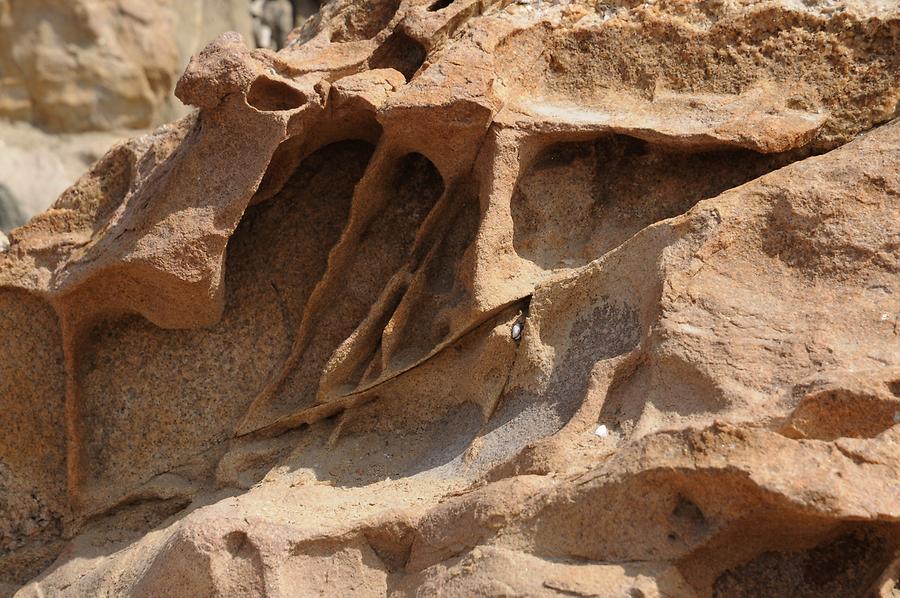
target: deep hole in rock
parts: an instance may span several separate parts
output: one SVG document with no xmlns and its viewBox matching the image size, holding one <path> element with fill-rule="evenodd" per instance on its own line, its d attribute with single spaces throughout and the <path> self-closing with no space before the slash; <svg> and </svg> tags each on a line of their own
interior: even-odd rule
<svg viewBox="0 0 900 598">
<path fill-rule="evenodd" d="M 302 136 L 296 136 L 283 141 L 276 149 L 264 174 L 261 182 L 249 205 L 253 206 L 269 199 L 279 192 L 291 175 L 292 170 L 297 164 L 304 140 Z"/>
<path fill-rule="evenodd" d="M 308 136 L 303 134 L 290 137 L 281 142 L 274 152 L 257 189 L 249 203 L 251 207 L 266 201 L 278 194 L 296 170 L 301 161 L 310 155 L 310 151 L 317 146 L 309 146 Z M 318 149 L 327 148 L 329 144 L 366 143 L 373 147 L 382 134 L 382 127 L 371 114 L 367 113 L 362 117 L 349 120 L 343 120 L 327 123 L 317 129 L 316 136 Z M 346 131 L 352 131 L 356 141 L 334 141 L 346 138 Z"/>
<path fill-rule="evenodd" d="M 358 264 L 359 278 L 363 276 L 380 281 L 380 287 L 371 289 L 380 293 L 383 286 L 403 263 L 410 259 L 417 234 L 428 215 L 445 191 L 443 179 L 434 164 L 421 153 L 411 153 L 400 158 L 392 174 L 390 189 L 395 190 L 383 213 L 376 218 L 361 232 L 359 250 L 361 254 L 370 254 L 374 257 L 370 264 L 377 262 L 379 266 Z M 372 363 L 380 349 L 381 331 L 388 322 L 403 294 L 402 291 L 386 304 L 379 325 L 379 334 L 374 340 L 374 344 L 365 348 L 361 347 L 358 361 L 346 380 L 347 384 L 357 384 L 367 369 L 370 376 L 377 376 L 381 370 Z M 359 310 L 360 322 L 367 311 Z M 347 366 L 355 360 L 347 358 Z"/>
<path fill-rule="evenodd" d="M 895 381 L 891 381 L 888 385 L 890 392 L 896 397 L 900 397 L 900 379 Z"/>
<path fill-rule="evenodd" d="M 444 184 L 442 176 L 431 160 L 419 153 L 406 154 L 400 161 L 395 172 L 394 187 L 403 191 L 399 194 L 397 206 L 398 211 L 395 215 L 401 222 L 410 224 L 405 229 L 409 234 L 408 242 L 411 243 L 416 232 L 427 214 L 442 195 L 444 190 Z M 395 227 L 398 221 L 394 221 Z"/>
<path fill-rule="evenodd" d="M 417 253 L 430 255 L 415 256 L 414 261 L 424 261 L 425 287 L 414 288 L 405 298 L 404 317 L 400 319 L 392 329 L 390 341 L 384 349 L 385 361 L 392 364 L 409 363 L 423 358 L 451 334 L 451 324 L 446 313 L 450 306 L 464 299 L 465 293 L 458 281 L 459 269 L 465 252 L 471 245 L 477 233 L 479 222 L 479 207 L 477 190 L 471 182 L 460 185 L 455 185 L 447 202 L 459 208 L 454 214 L 440 218 L 449 233 L 440 240 L 436 251 L 432 252 L 433 244 L 425 242 L 419 247 Z"/>
<path fill-rule="evenodd" d="M 297 109 L 307 102 L 307 98 L 303 93 L 286 83 L 263 76 L 257 78 L 252 84 L 247 94 L 247 101 L 249 105 L 261 111 L 281 111 Z"/>
<path fill-rule="evenodd" d="M 236 555 L 242 552 L 249 541 L 247 534 L 242 531 L 233 531 L 226 535 L 224 539 L 226 548 L 231 555 Z"/>
<path fill-rule="evenodd" d="M 361 242 L 374 235 L 387 236 L 389 229 L 394 239 L 393 245 L 408 251 L 419 227 L 427 214 L 444 192 L 443 178 L 433 163 L 421 153 L 413 152 L 400 158 L 392 174 L 390 188 L 395 190 L 386 213 L 370 223 L 361 234 Z M 394 220 L 387 218 L 389 214 Z"/>
<path fill-rule="evenodd" d="M 429 6 L 428 11 L 435 12 L 441 10 L 451 5 L 455 0 L 437 0 Z"/>
<path fill-rule="evenodd" d="M 672 513 L 673 517 L 690 523 L 699 527 L 705 527 L 707 524 L 706 519 L 701 509 L 694 503 L 683 496 L 679 496 L 678 501 Z"/>
<path fill-rule="evenodd" d="M 369 186 L 378 177 L 379 189 L 370 196 L 370 201 L 362 204 L 356 217 L 359 227 L 350 232 L 354 239 L 353 250 L 347 253 L 344 243 L 337 251 L 336 265 L 322 283 L 326 289 L 305 317 L 314 318 L 316 325 L 296 357 L 296 367 L 286 374 L 278 393 L 256 408 L 267 419 L 295 414 L 313 405 L 323 386 L 323 372 L 328 367 L 328 390 L 356 384 L 359 375 L 376 352 L 381 329 L 377 329 L 378 317 L 372 313 L 373 303 L 381 298 L 391 280 L 411 259 L 417 234 L 423 222 L 443 194 L 443 179 L 433 163 L 421 154 L 411 153 L 400 158 L 362 183 Z M 329 361 L 338 349 L 342 355 L 338 366 L 329 369 Z M 366 191 L 372 193 L 371 185 Z"/>
<path fill-rule="evenodd" d="M 249 208 L 229 241 L 226 256 L 226 306 L 221 321 L 209 329 L 163 330 L 134 315 L 96 327 L 90 348 L 80 363 L 86 450 L 91 467 L 84 474 L 86 491 L 103 491 L 112 481 L 134 483 L 157 471 L 165 470 L 221 440 L 221 430 L 235 425 L 248 406 L 288 355 L 302 313 L 316 283 L 324 274 L 330 249 L 338 240 L 348 218 L 353 192 L 375 148 L 366 141 L 348 140 L 329 144 L 303 159 L 281 191 L 265 203 Z M 157 426 L 162 416 L 167 423 L 166 445 L 161 449 L 153 439 L 134 434 L 133 430 Z M 188 370 L 164 366 L 167 360 L 197 351 Z M 140 352 L 147 347 L 146 368 L 135 372 L 131 356 Z M 165 416 L 159 415 L 158 405 L 164 405 Z"/>
<path fill-rule="evenodd" d="M 546 269 L 580 266 L 601 256 L 652 223 L 684 213 L 702 199 L 712 197 L 782 166 L 797 158 L 792 154 L 761 154 L 747 150 L 727 150 L 696 152 L 682 152 L 623 135 L 608 135 L 595 140 L 557 143 L 545 149 L 520 177 L 511 204 L 514 227 L 513 245 L 518 254 Z"/>
<path fill-rule="evenodd" d="M 717 598 L 774 596 L 820 597 L 863 596 L 888 564 L 894 548 L 888 540 L 875 529 L 866 529 L 861 527 L 807 550 L 796 552 L 766 552 L 748 562 L 727 571 L 718 577 L 714 583 L 713 594 Z"/>
<path fill-rule="evenodd" d="M 395 31 L 373 54 L 368 63 L 371 69 L 386 68 L 394 68 L 403 74 L 407 81 L 410 81 L 425 61 L 427 53 L 423 45 L 401 31 Z"/>
</svg>

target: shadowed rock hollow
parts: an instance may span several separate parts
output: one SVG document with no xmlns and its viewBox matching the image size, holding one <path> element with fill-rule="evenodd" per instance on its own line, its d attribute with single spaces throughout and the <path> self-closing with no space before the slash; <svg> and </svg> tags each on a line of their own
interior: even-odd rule
<svg viewBox="0 0 900 598">
<path fill-rule="evenodd" d="M 900 12 L 895 2 L 491 2 L 486 0 L 361 2 L 331 0 L 278 52 L 247 49 L 238 35 L 224 35 L 193 59 L 176 90 L 196 114 L 114 148 L 45 212 L 11 234 L 0 270 L 0 580 L 17 595 L 252 596 L 329 595 L 892 596 L 900 567 L 900 125 L 894 118 L 900 93 Z"/>
</svg>

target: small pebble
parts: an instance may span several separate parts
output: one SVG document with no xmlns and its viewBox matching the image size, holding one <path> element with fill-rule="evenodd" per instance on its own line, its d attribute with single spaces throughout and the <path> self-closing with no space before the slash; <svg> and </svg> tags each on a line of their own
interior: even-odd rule
<svg viewBox="0 0 900 598">
<path fill-rule="evenodd" d="M 895 423 L 900 423 L 900 412 L 895 412 L 894 416 L 893 417 Z"/>
<path fill-rule="evenodd" d="M 513 340 L 518 340 L 522 337 L 523 326 L 521 322 L 517 321 L 513 325 L 511 329 L 511 336 Z"/>
<path fill-rule="evenodd" d="M 604 438 L 608 437 L 609 433 L 607 426 L 600 424 L 595 431 L 595 435 L 599 437 Z"/>
<path fill-rule="evenodd" d="M 9 247 L 9 242 L 7 238 L 4 233 L 0 230 L 0 253 L 6 252 Z"/>
</svg>

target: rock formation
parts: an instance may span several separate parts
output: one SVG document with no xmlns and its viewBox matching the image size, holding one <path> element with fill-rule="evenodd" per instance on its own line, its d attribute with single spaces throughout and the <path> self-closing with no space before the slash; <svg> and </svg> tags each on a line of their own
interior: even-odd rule
<svg viewBox="0 0 900 598">
<path fill-rule="evenodd" d="M 0 0 L 0 182 L 12 191 L 25 218 L 44 210 L 113 144 L 189 113 L 171 92 L 191 55 L 226 30 L 237 30 L 249 35 L 251 26 L 247 0 Z M 9 231 L 0 217 L 0 230 Z"/>
<path fill-rule="evenodd" d="M 26 220 L 22 214 L 17 201 L 10 190 L 0 182 L 0 232 L 22 225 Z"/>
<path fill-rule="evenodd" d="M 0 412 L 7 433 L 0 442 L 0 576 L 16 595 L 251 596 L 342 595 L 814 596 L 892 595 L 900 570 L 900 121 L 894 121 L 900 89 L 900 7 L 878 0 L 581 2 L 331 0 L 278 52 L 248 49 L 238 35 L 223 35 L 192 60 L 175 92 L 198 112 L 112 149 L 47 211 L 10 234 L 10 248 L 0 255 Z"/>
<path fill-rule="evenodd" d="M 57 197 L 81 177 L 84 171 L 115 144 L 146 131 L 102 131 L 68 134 L 56 134 L 43 131 L 25 122 L 0 122 L 0 185 L 8 190 L 8 205 L 16 205 L 6 213 L 15 213 L 14 217 L 0 218 L 0 230 L 8 233 L 12 228 L 23 225 L 29 218 L 50 206 Z"/>
<path fill-rule="evenodd" d="M 156 126 L 181 111 L 171 95 L 172 87 L 191 54 L 221 32 L 232 28 L 250 34 L 250 18 L 246 0 L 200 0 L 188 2 L 168 0 L 0 0 L 0 118 L 32 122 L 47 130 L 55 132 L 75 132 Z"/>
</svg>

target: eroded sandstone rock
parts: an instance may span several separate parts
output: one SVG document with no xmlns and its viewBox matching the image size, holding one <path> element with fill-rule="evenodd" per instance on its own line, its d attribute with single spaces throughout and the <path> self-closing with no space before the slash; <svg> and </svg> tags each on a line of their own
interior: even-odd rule
<svg viewBox="0 0 900 598">
<path fill-rule="evenodd" d="M 176 92 L 199 113 L 113 148 L 50 209 L 13 233 L 0 263 L 4 416 L 10 431 L 2 445 L 0 574 L 21 595 L 560 595 L 891 595 L 900 569 L 900 359 L 898 355 L 900 202 L 897 5 L 877 2 L 637 3 L 344 2 L 332 0 L 278 53 L 248 50 L 238 35 L 223 35 L 192 60 Z"/>
<path fill-rule="evenodd" d="M 1 0 L 0 5 L 0 118 L 27 121 L 53 132 L 75 132 L 152 127 L 170 119 L 181 111 L 171 95 L 172 88 L 188 58 L 199 48 L 224 30 L 235 29 L 250 35 L 250 17 L 246 0 L 197 0 L 186 2 L 171 0 Z"/>
<path fill-rule="evenodd" d="M 23 218 L 11 226 L 16 226 L 45 209 L 112 145 L 187 114 L 190 110 L 177 100 L 171 91 L 191 56 L 224 31 L 236 30 L 250 36 L 251 26 L 247 0 L 0 0 L 0 183 L 13 191 Z M 0 231 L 12 228 L 0 218 Z"/>
</svg>

